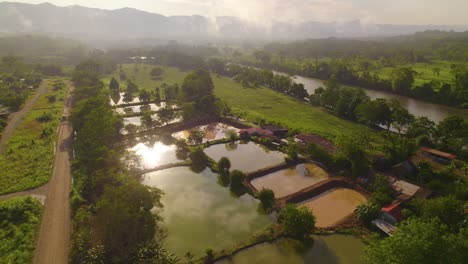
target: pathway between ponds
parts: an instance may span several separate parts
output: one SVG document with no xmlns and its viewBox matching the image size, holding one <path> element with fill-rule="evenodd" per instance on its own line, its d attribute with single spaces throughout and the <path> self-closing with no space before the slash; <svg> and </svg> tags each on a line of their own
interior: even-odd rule
<svg viewBox="0 0 468 264">
<path fill-rule="evenodd" d="M 4 151 L 5 144 L 12 135 L 16 127 L 22 123 L 24 117 L 31 109 L 31 108 L 39 97 L 41 95 L 45 92 L 48 84 L 48 80 L 43 80 L 36 93 L 27 101 L 22 109 L 16 112 L 11 114 L 8 121 L 6 126 L 0 139 L 0 154 Z"/>
<path fill-rule="evenodd" d="M 71 122 L 65 121 L 60 124 L 52 176 L 49 182 L 48 187 L 47 197 L 43 213 L 42 220 L 34 254 L 33 264 L 63 264 L 68 263 L 68 257 L 70 245 L 70 232 L 71 226 L 69 201 L 71 178 L 71 171 L 70 162 L 72 154 L 73 131 Z M 64 116 L 69 116 L 72 104 L 71 92 L 73 91 L 73 86 L 69 82 L 70 88 L 64 110 Z"/>
</svg>

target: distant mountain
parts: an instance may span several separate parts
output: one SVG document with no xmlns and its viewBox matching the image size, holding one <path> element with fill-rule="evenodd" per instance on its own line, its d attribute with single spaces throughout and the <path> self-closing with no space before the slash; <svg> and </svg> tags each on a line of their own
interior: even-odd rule
<svg viewBox="0 0 468 264">
<path fill-rule="evenodd" d="M 353 37 L 358 38 L 365 37 L 392 36 L 412 33 L 425 30 L 450 30 L 461 31 L 468 30 L 468 26 L 420 25 L 398 25 L 364 24 L 358 20 L 345 23 L 333 23 L 307 22 L 299 24 L 277 23 L 268 28 L 254 25 L 234 17 L 223 17 L 209 18 L 201 16 L 174 16 L 168 17 L 131 8 L 126 8 L 114 10 L 107 10 L 75 6 L 60 7 L 47 3 L 37 5 L 7 2 L 0 2 L 0 34 L 5 33 L 25 34 L 37 33 L 85 39 L 121 40 L 128 39 L 192 40 L 193 41 L 223 39 L 254 39 L 279 40 L 334 37 Z"/>
</svg>

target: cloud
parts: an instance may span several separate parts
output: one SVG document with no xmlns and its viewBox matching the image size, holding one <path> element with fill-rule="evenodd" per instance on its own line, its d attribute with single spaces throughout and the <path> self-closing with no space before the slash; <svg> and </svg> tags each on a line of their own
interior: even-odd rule
<svg viewBox="0 0 468 264">
<path fill-rule="evenodd" d="M 247 21 L 253 22 L 259 24 L 270 24 L 275 21 L 297 23 L 308 21 L 319 21 L 323 22 L 342 21 L 347 21 L 357 19 L 365 20 L 370 16 L 363 10 L 355 7 L 350 0 L 250 0 L 173 0 L 171 3 L 184 6 L 197 5 L 201 8 L 206 8 L 206 15 L 213 17 L 218 16 L 235 16 Z"/>
</svg>

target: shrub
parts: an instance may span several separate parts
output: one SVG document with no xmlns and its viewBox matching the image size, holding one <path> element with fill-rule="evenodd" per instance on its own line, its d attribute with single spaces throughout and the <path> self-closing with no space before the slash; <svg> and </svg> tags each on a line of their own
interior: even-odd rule
<svg viewBox="0 0 468 264">
<path fill-rule="evenodd" d="M 275 203 L 275 196 L 274 192 L 270 189 L 266 189 L 264 188 L 259 192 L 258 197 L 261 203 L 261 205 L 265 211 L 266 212 L 270 212 L 273 207 Z"/>
<path fill-rule="evenodd" d="M 284 233 L 293 237 L 302 239 L 311 233 L 314 229 L 316 220 L 314 214 L 305 207 L 298 207 L 292 204 L 288 204 L 279 214 L 278 221 L 282 226 Z"/>
<path fill-rule="evenodd" d="M 379 208 L 375 203 L 369 202 L 365 203 L 358 206 L 355 211 L 357 218 L 361 221 L 365 223 L 368 223 L 378 217 L 380 212 Z"/>
<path fill-rule="evenodd" d="M 196 172 L 200 172 L 204 170 L 205 169 L 207 165 L 208 159 L 206 155 L 201 148 L 195 148 L 194 150 L 190 152 L 189 156 L 191 161 L 192 161 L 192 167 L 191 165 L 192 170 Z"/>
</svg>

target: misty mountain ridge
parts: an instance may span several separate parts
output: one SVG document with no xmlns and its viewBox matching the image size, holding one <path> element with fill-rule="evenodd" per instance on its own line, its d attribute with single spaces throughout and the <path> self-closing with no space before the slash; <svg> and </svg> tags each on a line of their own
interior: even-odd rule
<svg viewBox="0 0 468 264">
<path fill-rule="evenodd" d="M 235 17 L 224 16 L 211 18 L 196 15 L 190 16 L 165 16 L 132 8 L 126 8 L 111 10 L 84 7 L 76 5 L 64 7 L 60 7 L 49 3 L 33 4 L 6 2 L 0 2 L 0 33 L 13 34 L 49 34 L 81 39 L 96 38 L 112 40 L 127 39 L 159 39 L 190 40 L 194 41 L 224 39 L 250 39 L 283 40 L 336 37 L 345 38 L 379 37 L 409 34 L 426 30 L 446 30 L 463 31 L 468 30 L 468 25 L 453 26 L 441 25 L 401 25 L 379 24 L 365 24 L 358 20 L 344 23 L 332 22 L 328 23 L 311 21 L 297 24 L 276 22 L 269 26 L 256 25 Z"/>
</svg>

